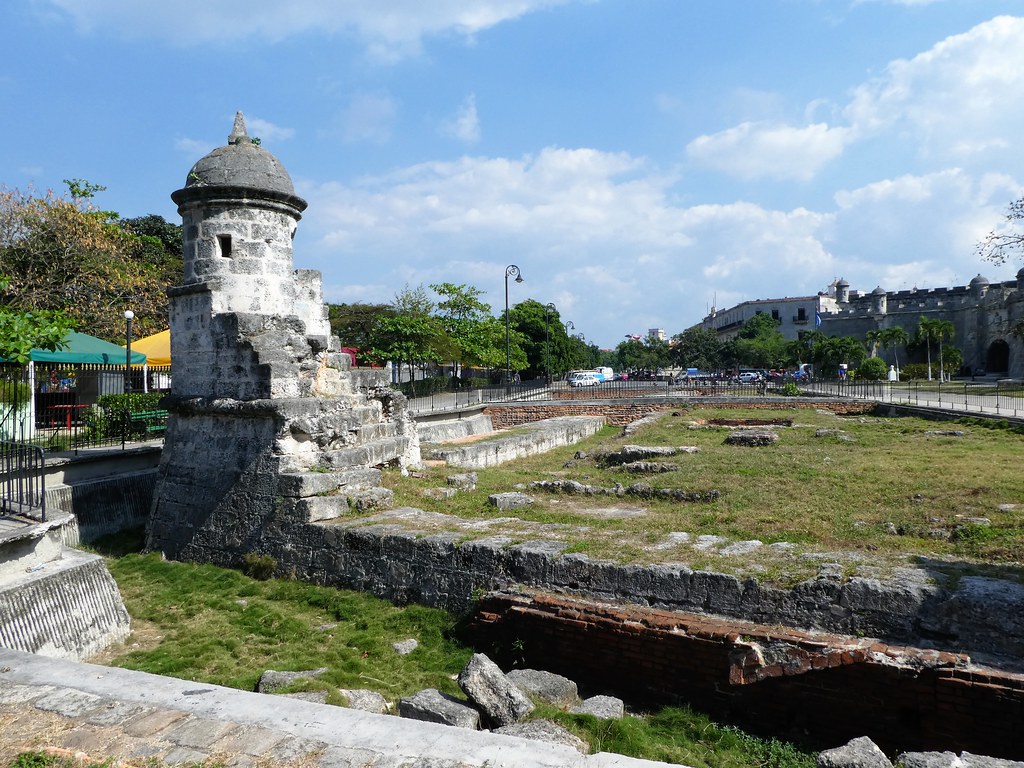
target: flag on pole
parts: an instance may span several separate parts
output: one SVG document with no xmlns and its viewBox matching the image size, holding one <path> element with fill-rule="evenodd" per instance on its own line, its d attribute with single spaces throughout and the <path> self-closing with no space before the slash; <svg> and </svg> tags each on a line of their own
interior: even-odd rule
<svg viewBox="0 0 1024 768">
<path fill-rule="evenodd" d="M 820 314 L 817 310 L 815 313 L 815 325 L 816 327 L 820 327 L 821 323 L 821 318 Z"/>
</svg>

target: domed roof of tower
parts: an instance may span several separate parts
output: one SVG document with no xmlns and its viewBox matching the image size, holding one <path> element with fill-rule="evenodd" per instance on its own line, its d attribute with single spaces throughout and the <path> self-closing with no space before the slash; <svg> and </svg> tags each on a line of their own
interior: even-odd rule
<svg viewBox="0 0 1024 768">
<path fill-rule="evenodd" d="M 195 163 L 189 172 L 186 180 L 185 189 L 205 187 L 222 187 L 245 188 L 295 197 L 294 186 L 288 173 L 276 157 L 261 147 L 258 139 L 251 138 L 247 133 L 243 114 L 238 111 L 227 145 L 215 149 Z"/>
<path fill-rule="evenodd" d="M 990 284 L 990 281 L 979 273 L 970 282 L 970 287 L 987 286 Z"/>
<path fill-rule="evenodd" d="M 872 291 L 872 295 L 885 295 L 887 292 L 879 286 L 875 286 L 877 287 Z"/>
</svg>

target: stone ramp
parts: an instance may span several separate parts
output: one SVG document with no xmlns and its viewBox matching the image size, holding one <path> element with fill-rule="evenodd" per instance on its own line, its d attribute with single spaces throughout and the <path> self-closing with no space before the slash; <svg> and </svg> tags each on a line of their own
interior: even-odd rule
<svg viewBox="0 0 1024 768">
<path fill-rule="evenodd" d="M 83 752 L 94 758 L 156 759 L 169 765 L 215 758 L 234 768 L 264 765 L 333 768 L 368 766 L 379 768 L 531 768 L 652 768 L 669 765 L 607 753 L 583 756 L 570 747 L 382 715 L 115 668 L 53 659 L 0 647 L 0 763 L 23 751 L 54 747 Z"/>
</svg>

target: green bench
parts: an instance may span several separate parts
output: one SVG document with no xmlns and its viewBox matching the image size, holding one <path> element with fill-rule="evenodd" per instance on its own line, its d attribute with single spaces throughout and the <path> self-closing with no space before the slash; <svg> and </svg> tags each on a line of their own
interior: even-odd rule
<svg viewBox="0 0 1024 768">
<path fill-rule="evenodd" d="M 129 414 L 129 418 L 133 428 L 137 425 L 141 426 L 147 434 L 164 432 L 167 426 L 168 410 L 152 410 L 148 411 L 134 412 Z"/>
</svg>

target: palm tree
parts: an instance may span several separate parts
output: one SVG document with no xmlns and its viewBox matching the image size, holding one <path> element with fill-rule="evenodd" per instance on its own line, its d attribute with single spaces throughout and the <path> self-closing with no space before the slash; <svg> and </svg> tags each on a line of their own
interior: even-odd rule
<svg viewBox="0 0 1024 768">
<path fill-rule="evenodd" d="M 952 322 L 935 318 L 920 316 L 917 333 L 919 339 L 925 342 L 926 346 L 929 375 L 927 379 L 932 380 L 930 350 L 932 341 L 937 341 L 939 346 L 940 376 L 940 381 L 944 379 L 944 373 L 942 361 L 942 341 L 946 337 L 952 338 L 955 332 L 955 328 Z"/>
<path fill-rule="evenodd" d="M 882 342 L 885 331 L 881 329 L 873 329 L 866 332 L 865 338 L 870 350 L 870 357 L 876 357 L 878 347 Z"/>
<path fill-rule="evenodd" d="M 898 375 L 900 369 L 897 350 L 900 345 L 905 346 L 910 340 L 909 334 L 902 328 L 897 326 L 893 326 L 880 331 L 879 342 L 885 350 L 892 348 L 894 352 L 895 365 L 895 369 Z"/>
</svg>

